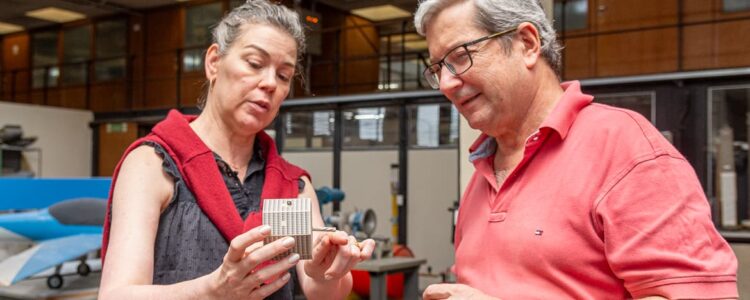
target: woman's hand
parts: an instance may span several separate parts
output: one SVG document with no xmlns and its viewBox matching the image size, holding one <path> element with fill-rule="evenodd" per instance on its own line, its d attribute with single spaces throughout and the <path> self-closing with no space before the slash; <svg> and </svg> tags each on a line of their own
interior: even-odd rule
<svg viewBox="0 0 750 300">
<path fill-rule="evenodd" d="M 306 275 L 318 281 L 322 281 L 337 280 L 349 273 L 352 268 L 358 263 L 371 257 L 373 251 L 376 243 L 371 239 L 358 243 L 353 236 L 349 236 L 343 231 L 336 232 L 328 233 L 317 236 L 312 255 L 312 260 L 304 261 L 304 270 Z"/>
<path fill-rule="evenodd" d="M 292 249 L 295 243 L 293 238 L 287 237 L 262 246 L 263 239 L 271 233 L 271 227 L 263 225 L 255 228 L 235 237 L 232 241 L 220 267 L 208 276 L 208 287 L 211 298 L 220 299 L 262 299 L 269 296 L 282 287 L 290 280 L 290 274 L 285 272 L 294 267 L 299 259 L 299 255 L 295 253 L 277 262 L 262 268 L 256 268 L 276 256 Z"/>
</svg>

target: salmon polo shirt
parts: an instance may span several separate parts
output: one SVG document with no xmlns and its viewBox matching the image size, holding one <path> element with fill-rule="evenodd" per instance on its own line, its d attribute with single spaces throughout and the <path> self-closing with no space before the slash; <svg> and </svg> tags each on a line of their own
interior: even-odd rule
<svg viewBox="0 0 750 300">
<path fill-rule="evenodd" d="M 736 282 L 737 261 L 731 249 L 712 224 L 709 205 L 693 169 L 683 156 L 641 114 L 592 102 L 593 97 L 581 93 L 579 82 L 563 83 L 564 95 L 537 131 L 526 140 L 523 159 L 501 186 L 497 186 L 493 170 L 493 158 L 497 145 L 494 139 L 482 134 L 470 149 L 475 171 L 462 198 L 455 237 L 457 281 L 475 288 L 489 295 L 505 299 L 617 299 L 658 295 L 670 298 L 710 299 L 738 297 Z"/>
</svg>

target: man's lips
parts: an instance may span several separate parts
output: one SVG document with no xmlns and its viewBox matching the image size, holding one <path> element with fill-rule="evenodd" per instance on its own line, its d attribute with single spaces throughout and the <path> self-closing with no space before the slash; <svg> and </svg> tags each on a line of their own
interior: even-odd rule
<svg viewBox="0 0 750 300">
<path fill-rule="evenodd" d="M 479 92 L 478 94 L 465 98 L 459 101 L 459 106 L 465 106 L 470 103 L 474 100 L 477 99 L 479 95 L 482 95 Z"/>
</svg>

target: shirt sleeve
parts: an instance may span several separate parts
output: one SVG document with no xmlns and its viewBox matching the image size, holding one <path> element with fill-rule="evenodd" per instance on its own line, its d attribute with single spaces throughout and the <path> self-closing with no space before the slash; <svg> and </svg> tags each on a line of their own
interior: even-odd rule
<svg viewBox="0 0 750 300">
<path fill-rule="evenodd" d="M 680 157 L 663 155 L 636 163 L 611 184 L 611 188 L 603 193 L 594 210 L 595 222 L 603 236 L 606 256 L 613 273 L 624 282 L 625 287 L 634 298 L 659 295 L 671 299 L 706 299 L 738 297 L 736 281 L 737 261 L 733 251 L 713 226 L 710 208 L 696 175 L 689 163 Z"/>
</svg>

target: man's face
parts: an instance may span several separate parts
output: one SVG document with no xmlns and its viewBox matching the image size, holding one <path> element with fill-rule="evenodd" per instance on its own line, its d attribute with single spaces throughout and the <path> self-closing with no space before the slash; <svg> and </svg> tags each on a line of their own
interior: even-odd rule
<svg viewBox="0 0 750 300">
<path fill-rule="evenodd" d="M 467 72 L 457 76 L 452 74 L 444 65 L 441 69 L 439 89 L 456 107 L 467 120 L 470 126 L 493 136 L 493 132 L 501 131 L 512 125 L 524 109 L 523 103 L 518 103 L 516 91 L 520 88 L 517 84 L 523 73 L 523 63 L 514 51 L 507 55 L 498 39 L 491 39 L 468 47 L 468 52 L 473 62 Z M 446 8 L 433 17 L 426 30 L 426 36 L 430 57 L 430 63 L 435 63 L 441 59 L 450 51 L 460 45 L 485 36 L 491 33 L 479 28 L 474 24 L 475 6 L 470 0 Z M 465 49 L 459 49 L 457 55 L 466 55 Z"/>
</svg>

